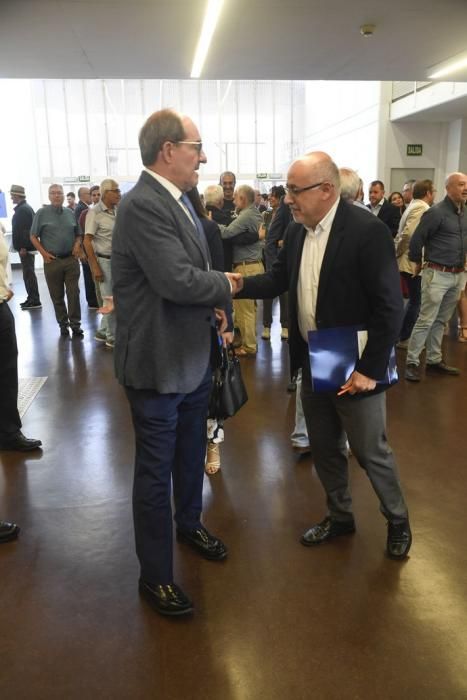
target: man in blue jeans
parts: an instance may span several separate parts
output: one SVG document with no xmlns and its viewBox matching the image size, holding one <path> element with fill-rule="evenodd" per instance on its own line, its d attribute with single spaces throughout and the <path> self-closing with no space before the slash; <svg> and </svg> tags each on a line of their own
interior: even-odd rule
<svg viewBox="0 0 467 700">
<path fill-rule="evenodd" d="M 446 179 L 446 196 L 443 201 L 430 208 L 422 217 L 418 226 L 411 239 L 409 249 L 409 258 L 414 265 L 414 273 L 418 274 L 422 267 L 422 250 L 424 249 L 424 268 L 422 274 L 422 292 L 420 313 L 412 332 L 408 347 L 405 377 L 409 382 L 420 382 L 419 356 L 426 346 L 426 371 L 433 374 L 455 376 L 460 374 L 459 369 L 450 366 L 444 362 L 442 354 L 442 343 L 445 326 L 455 309 L 464 281 L 467 245 L 467 223 L 465 215 L 465 200 L 467 196 L 467 176 L 462 173 L 452 173 Z"/>
</svg>

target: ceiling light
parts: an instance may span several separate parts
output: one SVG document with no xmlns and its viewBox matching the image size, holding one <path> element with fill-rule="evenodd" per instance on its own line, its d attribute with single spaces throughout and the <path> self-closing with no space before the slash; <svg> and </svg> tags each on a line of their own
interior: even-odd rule
<svg viewBox="0 0 467 700">
<path fill-rule="evenodd" d="M 434 70 L 428 76 L 429 79 L 435 80 L 444 77 L 461 69 L 467 67 L 467 56 L 465 53 L 456 56 L 448 61 L 450 62 L 444 62 L 433 67 L 431 70 Z"/>
<path fill-rule="evenodd" d="M 203 67 L 210 45 L 220 14 L 224 0 L 208 0 L 207 6 L 200 35 L 197 46 L 191 72 L 191 78 L 199 78 L 201 74 Z"/>
</svg>

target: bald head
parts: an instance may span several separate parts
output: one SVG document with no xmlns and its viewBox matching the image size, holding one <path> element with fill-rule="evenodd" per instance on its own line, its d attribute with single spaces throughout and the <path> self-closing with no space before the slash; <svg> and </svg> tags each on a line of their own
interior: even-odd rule
<svg viewBox="0 0 467 700">
<path fill-rule="evenodd" d="M 445 182 L 446 192 L 450 199 L 457 205 L 464 203 L 467 196 L 467 177 L 464 173 L 456 172 L 448 175 Z"/>
<path fill-rule="evenodd" d="M 288 171 L 287 188 L 288 193 L 284 202 L 289 204 L 295 221 L 309 227 L 314 228 L 326 215 L 334 205 L 340 194 L 340 181 L 338 168 L 329 155 L 320 151 L 309 153 L 305 156 L 293 162 Z"/>
</svg>

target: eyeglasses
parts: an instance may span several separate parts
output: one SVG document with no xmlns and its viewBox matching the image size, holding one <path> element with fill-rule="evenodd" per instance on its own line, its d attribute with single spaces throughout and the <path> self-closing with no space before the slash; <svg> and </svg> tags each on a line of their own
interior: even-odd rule
<svg viewBox="0 0 467 700">
<path fill-rule="evenodd" d="M 112 192 L 119 193 L 120 195 L 121 191 L 119 188 L 114 188 L 116 189 L 110 189 L 106 191 Z"/>
<path fill-rule="evenodd" d="M 176 142 L 177 143 L 181 144 L 185 144 L 194 146 L 195 150 L 200 154 L 203 149 L 203 145 L 202 141 L 181 140 Z"/>
<path fill-rule="evenodd" d="M 321 181 L 323 182 L 316 183 L 309 186 L 304 186 L 306 187 L 299 188 L 292 186 L 285 186 L 285 190 L 288 195 L 296 196 L 305 191 L 310 190 L 316 189 L 320 187 L 324 184 L 330 184 L 332 187 L 331 183 L 325 183 L 325 181 Z"/>
</svg>

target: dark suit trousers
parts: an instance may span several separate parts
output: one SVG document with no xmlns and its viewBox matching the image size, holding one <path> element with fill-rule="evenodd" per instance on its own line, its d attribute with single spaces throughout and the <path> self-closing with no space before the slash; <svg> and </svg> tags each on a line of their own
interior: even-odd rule
<svg viewBox="0 0 467 700">
<path fill-rule="evenodd" d="M 173 581 L 173 532 L 171 498 L 171 481 L 173 486 L 176 526 L 183 531 L 191 531 L 200 525 L 206 444 L 206 425 L 208 402 L 211 385 L 211 370 L 209 366 L 201 385 L 190 394 L 161 394 L 151 390 L 138 390 L 126 386 L 126 393 L 131 407 L 136 443 L 136 450 L 133 495 L 133 512 L 137 555 L 141 566 L 141 577 L 150 583 L 165 584 Z"/>
<path fill-rule="evenodd" d="M 334 519 L 343 521 L 352 519 L 352 502 L 350 493 L 346 441 L 347 435 L 353 454 L 367 474 L 380 502 L 380 510 L 389 522 L 400 523 L 408 517 L 407 510 L 400 484 L 395 459 L 386 437 L 386 398 L 384 392 L 358 399 L 345 395 L 338 397 L 332 392 L 314 393 L 312 389 L 308 358 L 302 368 L 302 401 L 314 463 L 320 480 L 326 493 L 329 514 Z"/>
<path fill-rule="evenodd" d="M 21 422 L 17 407 L 18 391 L 17 352 L 17 346 L 14 317 L 5 301 L 0 306 L 0 437 L 14 433 L 21 429 Z"/>
<path fill-rule="evenodd" d="M 22 267 L 23 279 L 27 295 L 27 300 L 33 303 L 40 304 L 40 297 L 38 288 L 38 284 L 34 268 L 35 266 L 35 255 L 29 252 L 24 255 L 20 255 L 20 259 Z"/>
<path fill-rule="evenodd" d="M 419 314 L 421 305 L 421 275 L 414 276 L 405 272 L 401 272 L 401 276 L 405 278 L 408 286 L 409 294 L 409 300 L 405 310 L 404 319 L 400 335 L 400 340 L 404 341 L 409 339 Z"/>
<path fill-rule="evenodd" d="M 96 293 L 96 287 L 89 264 L 87 260 L 81 260 L 82 271 L 84 280 L 86 301 L 89 307 L 99 307 L 103 304 L 99 304 Z"/>
<path fill-rule="evenodd" d="M 71 256 L 64 258 L 58 258 L 44 264 L 44 273 L 49 291 L 54 307 L 57 322 L 62 327 L 68 327 L 69 324 L 74 330 L 80 328 L 81 316 L 79 284 L 80 267 L 76 258 Z M 64 298 L 65 294 L 65 289 L 68 303 L 68 310 L 65 304 Z"/>
</svg>

